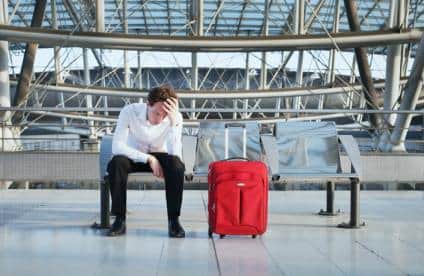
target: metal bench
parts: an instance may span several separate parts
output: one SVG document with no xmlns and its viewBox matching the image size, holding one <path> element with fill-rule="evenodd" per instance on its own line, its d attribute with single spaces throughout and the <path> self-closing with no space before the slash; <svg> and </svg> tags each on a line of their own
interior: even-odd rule
<svg viewBox="0 0 424 276">
<path fill-rule="evenodd" d="M 325 181 L 327 184 L 327 202 L 326 211 L 321 210 L 319 214 L 324 215 L 337 215 L 334 211 L 334 200 L 335 180 L 348 179 L 350 183 L 351 196 L 350 201 L 350 222 L 339 224 L 339 227 L 353 228 L 357 228 L 361 226 L 360 220 L 359 199 L 361 171 L 360 154 L 359 148 L 356 142 L 352 136 L 337 135 L 336 127 L 333 122 L 280 122 L 276 124 L 275 136 L 262 135 L 261 140 L 269 166 L 272 181 L 294 181 L 298 180 L 307 181 Z M 343 146 L 351 165 L 348 171 L 342 167 L 340 156 L 339 146 Z"/>
<path fill-rule="evenodd" d="M 320 215 L 337 215 L 334 211 L 334 200 L 335 180 L 348 179 L 351 186 L 351 198 L 350 221 L 339 225 L 340 227 L 355 228 L 360 227 L 359 199 L 361 171 L 360 156 L 358 145 L 352 136 L 338 136 L 335 124 L 331 122 L 277 122 L 275 129 L 275 136 L 269 135 L 260 135 L 259 126 L 256 121 L 244 122 L 247 132 L 247 147 L 246 151 L 248 159 L 265 161 L 268 165 L 271 181 L 308 180 L 326 181 L 327 185 L 327 199 L 326 211 L 321 211 Z M 197 136 L 183 136 L 183 157 L 186 167 L 186 181 L 207 181 L 208 166 L 210 162 L 224 159 L 224 140 L 225 122 L 201 122 L 199 128 Z M 106 176 L 100 184 L 101 202 L 101 222 L 94 227 L 105 228 L 109 227 L 109 191 Z M 242 128 L 229 131 L 229 157 L 242 156 Z M 111 150 L 112 136 L 104 136 L 100 148 L 100 175 L 104 176 L 106 172 L 106 167 L 112 155 Z M 339 146 L 343 146 L 351 165 L 347 172 L 342 167 Z M 155 177 L 150 173 L 134 173 L 129 175 L 129 180 L 142 176 L 144 181 Z"/>
</svg>

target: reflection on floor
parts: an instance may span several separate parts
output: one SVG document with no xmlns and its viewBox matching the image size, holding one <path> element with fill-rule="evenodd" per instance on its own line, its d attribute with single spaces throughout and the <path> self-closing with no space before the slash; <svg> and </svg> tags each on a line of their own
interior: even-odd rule
<svg viewBox="0 0 424 276">
<path fill-rule="evenodd" d="M 368 226 L 355 230 L 339 229 L 334 226 L 348 220 L 349 206 L 349 192 L 336 191 L 336 208 L 343 210 L 342 214 L 336 217 L 321 217 L 314 214 L 325 205 L 325 191 L 271 191 L 270 196 L 268 232 L 260 238 L 232 237 L 207 239 L 206 191 L 185 191 L 184 197 L 182 221 L 187 233 L 186 239 L 168 239 L 165 213 L 165 196 L 163 191 L 130 191 L 128 195 L 129 208 L 127 236 L 113 238 L 105 237 L 103 232 L 90 229 L 89 225 L 98 218 L 99 195 L 97 191 L 79 190 L 0 190 L 0 275 L 138 275 L 331 275 L 387 275 L 424 274 L 424 192 L 410 191 L 404 192 L 396 191 L 361 192 L 361 216 Z"/>
</svg>

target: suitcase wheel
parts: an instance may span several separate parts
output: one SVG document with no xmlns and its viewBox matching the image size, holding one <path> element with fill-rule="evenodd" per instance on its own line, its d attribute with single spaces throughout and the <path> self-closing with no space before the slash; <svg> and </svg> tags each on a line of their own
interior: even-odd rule
<svg viewBox="0 0 424 276">
<path fill-rule="evenodd" d="M 252 239 L 255 239 L 257 235 L 252 235 Z"/>
<path fill-rule="evenodd" d="M 220 239 L 224 238 L 226 236 L 224 234 L 220 234 Z"/>
</svg>

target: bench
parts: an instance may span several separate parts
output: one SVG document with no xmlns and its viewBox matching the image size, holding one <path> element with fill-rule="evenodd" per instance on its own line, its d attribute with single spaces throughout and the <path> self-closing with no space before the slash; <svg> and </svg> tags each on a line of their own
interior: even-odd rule
<svg viewBox="0 0 424 276">
<path fill-rule="evenodd" d="M 321 210 L 320 215 L 337 215 L 334 211 L 334 201 L 335 181 L 339 179 L 348 179 L 351 186 L 351 198 L 350 221 L 339 225 L 340 227 L 355 228 L 361 227 L 359 209 L 360 174 L 361 172 L 359 147 L 352 136 L 337 135 L 336 127 L 333 122 L 276 122 L 274 135 L 261 135 L 258 123 L 254 121 L 244 122 L 247 133 L 247 144 L 246 153 L 248 158 L 254 160 L 261 160 L 267 163 L 271 181 L 312 180 L 323 181 L 327 183 L 326 211 Z M 183 160 L 186 166 L 186 181 L 207 181 L 207 177 L 209 162 L 225 159 L 224 146 L 224 140 L 225 122 L 213 121 L 200 122 L 197 136 L 183 136 Z M 100 183 L 101 203 L 101 222 L 94 227 L 109 228 L 109 191 L 106 176 Z M 112 136 L 104 136 L 101 142 L 100 151 L 100 175 L 105 177 L 107 164 L 112 156 L 111 151 Z M 229 157 L 242 156 L 242 128 L 229 131 Z M 343 147 L 350 163 L 350 169 L 342 168 L 339 147 Z M 144 181 L 154 176 L 150 173 L 134 173 L 129 175 L 130 180 L 142 176 Z"/>
<path fill-rule="evenodd" d="M 334 211 L 334 202 L 335 180 L 349 180 L 351 193 L 350 218 L 350 222 L 340 224 L 339 227 L 352 228 L 357 228 L 363 225 L 359 220 L 360 216 L 359 211 L 359 198 L 361 171 L 360 154 L 359 148 L 353 137 L 349 135 L 337 135 L 336 126 L 333 122 L 278 122 L 275 127 L 275 136 L 262 135 L 261 139 L 270 170 L 270 176 L 273 181 L 294 181 L 298 180 L 305 181 L 325 181 L 327 185 L 326 211 L 322 210 L 318 213 L 321 215 L 337 215 Z M 340 147 L 343 147 L 350 162 L 350 168 L 343 168 L 340 157 Z"/>
</svg>

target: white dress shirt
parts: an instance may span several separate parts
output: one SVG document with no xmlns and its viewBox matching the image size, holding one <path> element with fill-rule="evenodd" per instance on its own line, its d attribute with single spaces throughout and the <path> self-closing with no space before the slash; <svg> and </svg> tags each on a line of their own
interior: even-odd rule
<svg viewBox="0 0 424 276">
<path fill-rule="evenodd" d="M 167 117 L 160 123 L 156 125 L 152 125 L 147 119 L 147 103 L 136 103 L 125 106 L 120 112 L 112 144 L 112 151 L 113 155 L 123 155 L 136 162 L 140 162 L 147 163 L 148 152 L 166 152 L 169 154 L 178 156 L 182 161 L 182 125 L 183 119 L 181 113 L 178 113 L 176 117 L 176 126 L 171 127 L 169 118 Z"/>
</svg>

